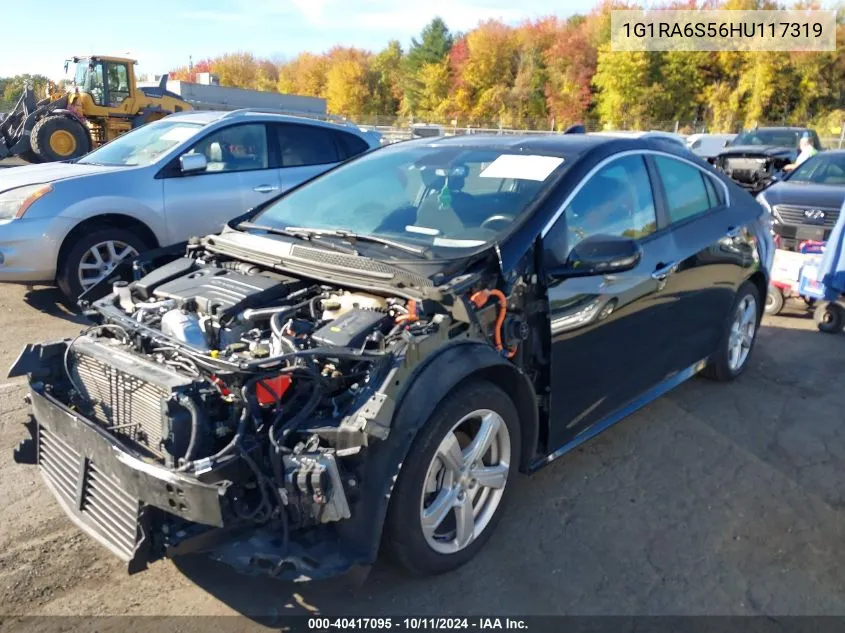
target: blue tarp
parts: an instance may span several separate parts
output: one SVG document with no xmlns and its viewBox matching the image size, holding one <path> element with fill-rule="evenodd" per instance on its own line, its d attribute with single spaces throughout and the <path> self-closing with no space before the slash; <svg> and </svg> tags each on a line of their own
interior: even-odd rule
<svg viewBox="0 0 845 633">
<path fill-rule="evenodd" d="M 825 286 L 825 298 L 830 301 L 837 299 L 841 294 L 845 293 L 845 244 L 845 205 L 843 205 L 836 223 L 828 240 L 819 266 L 818 277 Z"/>
</svg>

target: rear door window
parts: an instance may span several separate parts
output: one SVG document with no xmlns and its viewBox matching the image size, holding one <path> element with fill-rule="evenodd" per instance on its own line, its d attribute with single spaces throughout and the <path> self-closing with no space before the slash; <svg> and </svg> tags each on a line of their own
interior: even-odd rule
<svg viewBox="0 0 845 633">
<path fill-rule="evenodd" d="M 324 127 L 313 125 L 289 124 L 275 124 L 279 152 L 280 168 L 297 167 L 335 163 L 340 160 L 337 144 L 335 140 L 335 131 Z"/>
<path fill-rule="evenodd" d="M 712 183 L 709 183 L 711 188 L 709 192 L 704 178 L 709 178 L 700 169 L 686 162 L 663 156 L 655 156 L 654 160 L 665 192 L 671 223 L 679 222 L 707 211 L 714 206 L 718 206 L 719 200 Z M 716 195 L 715 201 L 711 198 Z"/>
</svg>

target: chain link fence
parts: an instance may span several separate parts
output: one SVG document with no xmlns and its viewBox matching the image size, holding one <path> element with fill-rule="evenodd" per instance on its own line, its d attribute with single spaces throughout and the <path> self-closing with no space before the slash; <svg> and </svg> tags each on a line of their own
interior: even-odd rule
<svg viewBox="0 0 845 633">
<path fill-rule="evenodd" d="M 335 118 L 369 129 L 375 130 L 381 133 L 386 144 L 418 137 L 444 135 L 486 134 L 503 135 L 526 134 L 561 134 L 570 124 L 561 125 L 553 119 L 528 123 L 521 126 L 507 126 L 497 122 L 478 122 L 470 123 L 453 120 L 448 122 L 392 116 L 364 116 L 342 117 Z M 697 133 L 723 133 L 717 130 L 710 130 L 703 121 L 675 121 L 654 122 L 647 126 L 637 126 L 632 123 L 626 123 L 614 128 L 608 128 L 595 121 L 588 121 L 581 123 L 587 132 L 612 131 L 656 131 L 669 132 L 685 136 Z M 845 121 L 838 136 L 826 134 L 820 129 L 819 134 L 823 147 L 830 149 L 843 147 L 845 139 Z M 781 127 L 789 125 L 781 121 L 760 123 L 758 127 Z M 735 132 L 742 130 L 741 126 L 736 126 Z"/>
</svg>

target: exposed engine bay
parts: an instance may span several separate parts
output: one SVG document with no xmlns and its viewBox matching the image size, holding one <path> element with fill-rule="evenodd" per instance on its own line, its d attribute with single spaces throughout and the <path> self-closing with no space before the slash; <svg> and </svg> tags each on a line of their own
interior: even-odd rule
<svg viewBox="0 0 845 633">
<path fill-rule="evenodd" d="M 369 444 L 387 439 L 393 408 L 387 389 L 396 389 L 418 361 L 449 338 L 482 336 L 507 359 L 513 357 L 526 331 L 513 313 L 506 316 L 507 302 L 502 292 L 475 287 L 450 309 L 440 302 L 324 284 L 194 247 L 185 255 L 130 281 L 115 282 L 111 294 L 93 303 L 88 313 L 97 323 L 74 339 L 39 350 L 46 377 L 43 397 L 68 412 L 79 414 L 111 436 L 131 455 L 133 474 L 117 476 L 133 498 L 139 498 L 147 527 L 123 536 L 110 527 L 114 508 L 96 506 L 103 497 L 91 496 L 92 532 L 126 559 L 137 558 L 142 548 L 158 553 L 146 560 L 191 548 L 210 529 L 261 526 L 281 536 L 286 550 L 289 532 L 341 521 L 351 516 Z M 44 461 L 55 457 L 56 495 L 72 494 L 60 478 L 71 474 L 62 454 L 41 449 L 40 464 L 46 472 L 52 467 Z M 150 472 L 152 490 L 133 480 L 138 470 Z M 44 447 L 61 446 L 58 439 L 41 440 Z M 51 438 L 47 426 L 39 437 Z"/>
<path fill-rule="evenodd" d="M 784 167 L 793 161 L 790 152 L 786 151 L 780 154 L 768 152 L 753 153 L 755 152 L 730 153 L 722 154 L 714 159 L 714 164 L 730 178 L 739 185 L 755 194 L 769 186 L 782 172 Z"/>
</svg>

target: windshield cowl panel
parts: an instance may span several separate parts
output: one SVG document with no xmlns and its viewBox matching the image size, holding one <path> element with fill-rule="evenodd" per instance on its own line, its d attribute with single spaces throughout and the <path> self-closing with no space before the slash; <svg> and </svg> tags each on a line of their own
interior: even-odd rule
<svg viewBox="0 0 845 633">
<path fill-rule="evenodd" d="M 284 230 L 330 235 L 362 247 L 366 246 L 367 255 L 412 258 L 424 254 L 433 259 L 462 257 L 491 245 L 518 223 L 563 167 L 565 157 L 514 153 L 505 148 L 439 145 L 389 147 L 361 157 L 328 172 L 277 200 L 251 219 L 253 223 Z"/>
</svg>

